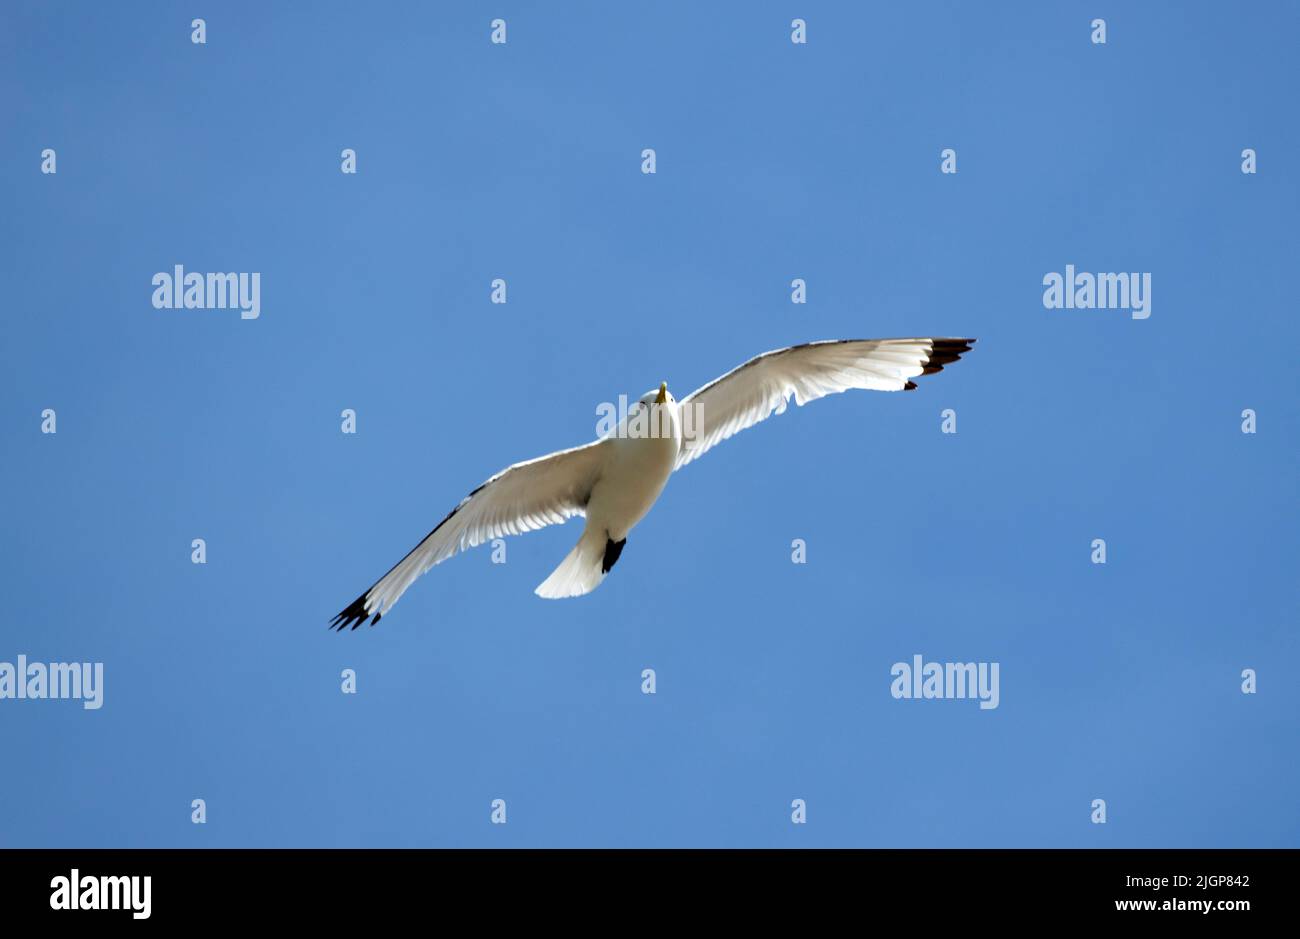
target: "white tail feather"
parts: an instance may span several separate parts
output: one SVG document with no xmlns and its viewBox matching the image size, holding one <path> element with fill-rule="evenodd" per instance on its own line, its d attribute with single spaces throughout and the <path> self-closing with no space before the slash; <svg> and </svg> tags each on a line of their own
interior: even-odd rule
<svg viewBox="0 0 1300 939">
<path fill-rule="evenodd" d="M 549 599 L 557 599 L 584 595 L 595 589 L 604 580 L 603 562 L 604 558 L 605 538 L 592 535 L 585 530 L 583 536 L 559 565 L 534 591 L 538 596 Z"/>
</svg>

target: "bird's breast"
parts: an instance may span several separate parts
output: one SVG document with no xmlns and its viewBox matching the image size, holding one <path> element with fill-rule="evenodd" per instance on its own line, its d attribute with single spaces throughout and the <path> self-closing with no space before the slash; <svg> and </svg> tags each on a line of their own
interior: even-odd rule
<svg viewBox="0 0 1300 939">
<path fill-rule="evenodd" d="M 615 541 L 621 540 L 655 503 L 673 470 L 680 445 L 680 436 L 675 434 L 670 436 L 623 438 L 613 440 L 610 460 L 594 489 L 587 508 L 588 525 L 604 526 Z"/>
</svg>

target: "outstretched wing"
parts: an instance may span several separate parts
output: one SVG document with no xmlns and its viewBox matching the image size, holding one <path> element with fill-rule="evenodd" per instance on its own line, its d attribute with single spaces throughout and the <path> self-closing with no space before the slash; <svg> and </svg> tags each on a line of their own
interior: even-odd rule
<svg viewBox="0 0 1300 939">
<path fill-rule="evenodd" d="M 761 354 L 692 393 L 680 403 L 683 410 L 691 409 L 694 422 L 692 439 L 684 439 L 674 468 L 685 466 L 718 443 L 774 414 L 783 413 L 792 394 L 798 406 L 831 394 L 853 389 L 892 391 L 916 389 L 913 378 L 938 372 L 969 350 L 975 339 L 931 338 L 836 340 L 807 343 Z"/>
<path fill-rule="evenodd" d="M 601 473 L 608 448 L 604 440 L 509 466 L 473 491 L 388 573 L 335 617 L 330 626 L 342 630 L 350 625 L 354 629 L 373 614 L 372 626 L 392 607 L 412 583 L 429 568 L 463 550 L 498 537 L 536 530 L 584 513 L 592 488 Z"/>
</svg>

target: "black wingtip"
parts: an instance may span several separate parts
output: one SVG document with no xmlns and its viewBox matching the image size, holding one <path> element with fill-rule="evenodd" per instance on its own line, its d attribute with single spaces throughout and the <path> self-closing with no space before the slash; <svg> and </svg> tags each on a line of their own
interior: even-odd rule
<svg viewBox="0 0 1300 939">
<path fill-rule="evenodd" d="M 926 376 L 937 373 L 943 370 L 945 366 L 957 361 L 964 355 L 977 340 L 968 338 L 937 338 L 932 341 L 932 350 L 923 368 L 922 375 Z M 904 390 L 913 390 L 918 386 L 910 380 L 905 386 Z"/>
<path fill-rule="evenodd" d="M 329 625 L 332 630 L 342 631 L 350 627 L 354 630 L 370 616 L 365 605 L 366 597 L 364 593 L 333 618 Z M 376 613 L 371 624 L 377 623 L 382 614 Z"/>
</svg>

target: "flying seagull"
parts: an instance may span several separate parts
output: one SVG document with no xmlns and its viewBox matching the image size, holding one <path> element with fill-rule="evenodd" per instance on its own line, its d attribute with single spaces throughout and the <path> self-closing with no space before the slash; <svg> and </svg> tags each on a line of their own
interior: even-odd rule
<svg viewBox="0 0 1300 939">
<path fill-rule="evenodd" d="M 916 389 L 913 378 L 938 372 L 968 351 L 974 339 L 910 338 L 819 341 L 761 354 L 677 401 L 664 384 L 642 396 L 613 431 L 591 443 L 509 466 L 472 491 L 418 545 L 363 594 L 334 617 L 330 627 L 354 629 L 368 618 L 377 624 L 419 576 L 456 553 L 498 537 L 534 530 L 578 516 L 586 516 L 585 530 L 574 548 L 534 592 L 549 599 L 581 596 L 597 588 L 622 554 L 628 534 L 656 502 L 670 475 L 722 441 L 772 415 L 783 413 L 792 395 L 797 405 L 851 389 L 894 391 Z"/>
</svg>

